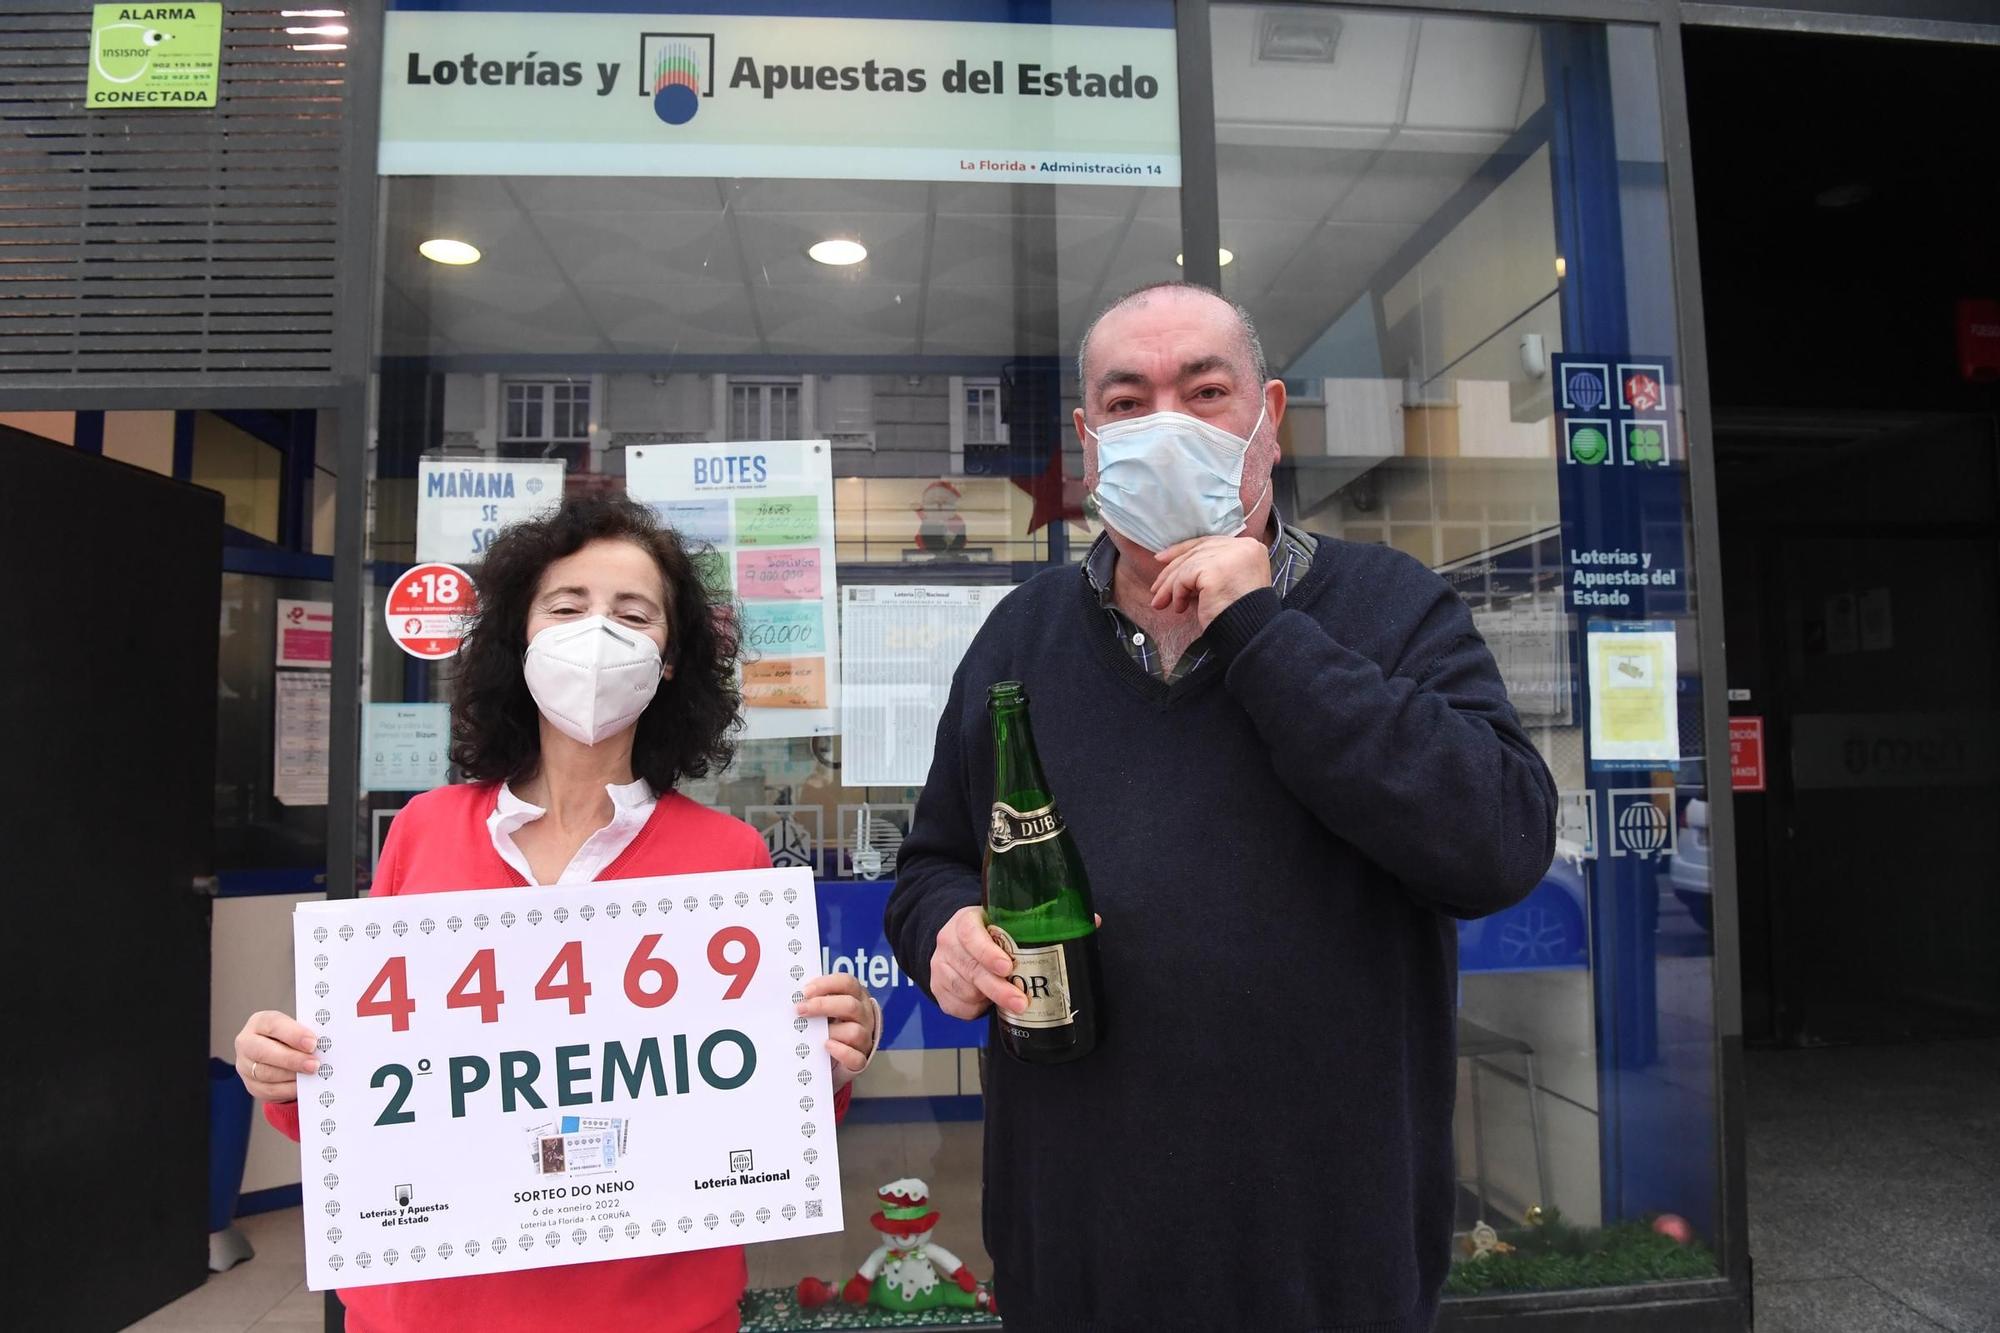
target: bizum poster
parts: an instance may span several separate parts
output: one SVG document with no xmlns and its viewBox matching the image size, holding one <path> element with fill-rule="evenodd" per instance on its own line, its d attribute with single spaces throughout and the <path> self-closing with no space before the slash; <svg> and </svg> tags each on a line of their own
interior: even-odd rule
<svg viewBox="0 0 2000 1333">
<path fill-rule="evenodd" d="M 742 647 L 740 671 L 747 739 L 825 736 L 836 732 L 838 651 L 831 451 L 827 441 L 770 441 L 636 446 L 626 449 L 628 496 L 647 503 L 694 548 L 709 585 L 735 604 Z"/>
<path fill-rule="evenodd" d="M 837 4 L 781 17 L 693 11 L 634 12 L 630 0 L 601 0 L 591 14 L 549 0 L 538 10 L 518 0 L 399 0 L 387 15 L 379 170 L 388 175 L 710 176 L 908 180 L 971 180 L 1178 186 L 1179 178 L 1176 53 L 1170 0 L 1118 0 L 1081 6 L 1090 23 L 1007 21 L 1014 7 L 987 0 L 944 0 L 916 17 L 843 17 Z"/>
</svg>

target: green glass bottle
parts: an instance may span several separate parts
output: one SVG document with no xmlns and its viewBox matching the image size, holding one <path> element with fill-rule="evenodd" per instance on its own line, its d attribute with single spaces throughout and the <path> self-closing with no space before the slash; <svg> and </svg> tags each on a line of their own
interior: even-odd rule
<svg viewBox="0 0 2000 1333">
<path fill-rule="evenodd" d="M 997 941 L 1015 961 L 1010 981 L 1029 998 L 1029 1007 L 1019 1014 L 997 1011 L 1000 1045 L 1012 1056 L 1031 1063 L 1059 1063 L 1078 1059 L 1093 1050 L 1104 1026 L 1093 908 L 1081 857 L 1055 806 L 1035 750 L 1025 694 L 1019 682 L 1001 682 L 988 691 L 996 758 L 994 795 L 983 875 L 986 917 Z"/>
</svg>

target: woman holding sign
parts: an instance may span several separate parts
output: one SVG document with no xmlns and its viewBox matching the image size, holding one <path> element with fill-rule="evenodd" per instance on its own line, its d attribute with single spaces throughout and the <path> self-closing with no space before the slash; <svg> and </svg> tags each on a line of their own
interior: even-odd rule
<svg viewBox="0 0 2000 1333">
<path fill-rule="evenodd" d="M 735 633 L 679 540 L 644 506 L 615 498 L 570 499 L 547 518 L 510 527 L 493 543 L 478 579 L 478 614 L 460 650 L 451 758 L 470 781 L 421 793 L 398 812 L 382 851 L 370 896 L 491 887 L 546 885 L 767 867 L 770 859 L 760 835 L 748 825 L 691 801 L 675 788 L 729 762 L 738 707 Z M 740 1246 L 680 1254 L 360 1288 L 342 1293 L 354 1333 L 572 1328 L 718 1333 L 734 1330 L 747 1272 Z M 288 1014 L 255 1013 L 236 1038 L 237 1070 L 274 1127 L 299 1138 L 295 1075 L 316 1071 L 315 1034 Z M 880 1010 L 854 977 L 840 973 L 808 980 L 798 1014 L 827 1019 L 838 1114 L 845 1110 L 851 1080 L 867 1066 L 879 1038 Z"/>
</svg>

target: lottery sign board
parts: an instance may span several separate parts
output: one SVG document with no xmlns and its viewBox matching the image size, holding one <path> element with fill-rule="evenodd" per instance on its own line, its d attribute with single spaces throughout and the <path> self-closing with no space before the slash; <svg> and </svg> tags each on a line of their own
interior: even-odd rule
<svg viewBox="0 0 2000 1333">
<path fill-rule="evenodd" d="M 320 1070 L 299 1079 L 308 1285 L 318 1290 L 577 1264 L 840 1231 L 842 1220 L 826 1022 L 793 1013 L 820 954 L 812 874 L 798 867 L 544 887 L 301 903 L 294 916 L 298 1014 L 319 1036 Z"/>
</svg>

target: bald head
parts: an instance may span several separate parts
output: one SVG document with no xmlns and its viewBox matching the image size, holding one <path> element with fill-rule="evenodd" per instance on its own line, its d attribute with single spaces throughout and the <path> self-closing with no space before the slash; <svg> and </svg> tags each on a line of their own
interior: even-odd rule
<svg viewBox="0 0 2000 1333">
<path fill-rule="evenodd" d="M 1092 390 L 1093 352 L 1101 328 L 1109 323 L 1114 336 L 1122 333 L 1129 322 L 1142 330 L 1151 322 L 1146 312 L 1169 317 L 1176 315 L 1212 318 L 1222 341 L 1215 353 L 1233 360 L 1247 382 L 1261 384 L 1269 375 L 1262 345 L 1248 311 L 1205 285 L 1185 281 L 1153 283 L 1130 291 L 1103 308 L 1085 329 L 1078 355 L 1078 377 L 1086 399 Z"/>
</svg>

